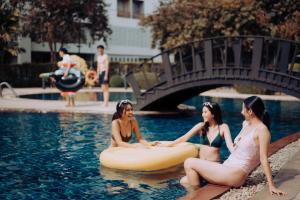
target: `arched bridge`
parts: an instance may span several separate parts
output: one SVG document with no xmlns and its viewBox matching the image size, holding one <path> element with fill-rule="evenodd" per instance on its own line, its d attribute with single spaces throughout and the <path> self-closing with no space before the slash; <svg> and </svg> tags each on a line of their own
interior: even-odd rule
<svg viewBox="0 0 300 200">
<path fill-rule="evenodd" d="M 175 109 L 178 104 L 190 98 L 210 89 L 223 86 L 236 85 L 247 85 L 256 86 L 270 90 L 282 92 L 300 98 L 300 43 L 298 42 L 260 36 L 241 36 L 237 37 L 223 37 L 203 39 L 203 40 L 182 45 L 172 49 L 164 51 L 141 64 L 139 68 L 131 71 L 126 75 L 126 79 L 131 86 L 137 99 L 137 104 L 136 108 L 139 110 L 170 110 Z"/>
</svg>

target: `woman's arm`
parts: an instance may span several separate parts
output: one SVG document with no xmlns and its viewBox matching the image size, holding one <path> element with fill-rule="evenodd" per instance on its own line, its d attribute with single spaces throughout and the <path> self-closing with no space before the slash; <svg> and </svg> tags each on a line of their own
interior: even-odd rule
<svg viewBox="0 0 300 200">
<path fill-rule="evenodd" d="M 280 195 L 282 194 L 286 194 L 286 193 L 276 188 L 273 182 L 271 169 L 270 166 L 268 159 L 268 151 L 270 140 L 270 133 L 266 126 L 262 128 L 256 130 L 258 131 L 257 133 L 259 141 L 260 156 L 260 160 L 262 167 L 267 179 L 269 187 L 269 190 L 270 194 L 276 194 Z"/>
<path fill-rule="evenodd" d="M 123 142 L 120 135 L 120 128 L 118 122 L 117 124 L 117 120 L 114 120 L 112 123 L 112 136 L 114 140 L 117 144 L 118 146 L 123 147 L 131 148 L 134 147 L 138 147 L 138 145 L 134 144 L 126 143 L 128 142 Z"/>
<path fill-rule="evenodd" d="M 233 152 L 234 148 L 234 147 L 231 136 L 230 130 L 228 125 L 227 124 L 223 124 L 222 126 L 225 140 L 227 148 L 228 148 L 231 153 Z"/>
<path fill-rule="evenodd" d="M 175 146 L 177 144 L 182 142 L 186 142 L 188 140 L 198 132 L 200 131 L 200 129 L 205 125 L 203 124 L 205 123 L 201 122 L 197 124 L 190 130 L 185 134 L 174 141 L 170 144 L 166 146 L 172 147 L 170 146 Z"/>
</svg>

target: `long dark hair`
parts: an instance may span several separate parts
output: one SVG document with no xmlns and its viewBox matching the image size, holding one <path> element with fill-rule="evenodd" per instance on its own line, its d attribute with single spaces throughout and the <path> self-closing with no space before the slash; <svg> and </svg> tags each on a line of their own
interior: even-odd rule
<svg viewBox="0 0 300 200">
<path fill-rule="evenodd" d="M 270 126 L 270 118 L 268 113 L 261 98 L 257 96 L 250 96 L 244 100 L 244 104 L 245 106 L 248 110 L 251 109 L 255 115 L 257 117 L 266 125 L 269 130 Z"/>
<path fill-rule="evenodd" d="M 132 103 L 130 102 L 132 101 L 126 100 L 121 100 L 121 101 L 117 103 L 116 108 L 116 112 L 113 114 L 112 121 L 116 119 L 118 119 L 122 117 L 124 109 L 126 109 L 127 105 L 131 105 L 133 107 Z"/>
<path fill-rule="evenodd" d="M 204 102 L 206 103 L 203 103 L 203 107 L 205 107 L 214 115 L 214 119 L 218 125 L 219 125 L 223 124 L 222 115 L 220 107 L 217 103 L 208 102 Z M 206 121 L 202 130 L 201 131 L 203 137 L 208 132 L 209 128 L 209 123 L 207 122 Z"/>
</svg>

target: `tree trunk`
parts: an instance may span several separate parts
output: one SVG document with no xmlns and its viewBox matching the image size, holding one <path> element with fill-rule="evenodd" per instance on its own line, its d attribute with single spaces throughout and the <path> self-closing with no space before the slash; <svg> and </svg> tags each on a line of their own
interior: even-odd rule
<svg viewBox="0 0 300 200">
<path fill-rule="evenodd" d="M 52 68 L 53 72 L 56 68 L 56 51 L 53 31 L 54 31 L 53 25 L 51 23 L 47 23 L 47 28 L 48 34 L 47 32 L 48 37 L 48 41 L 50 52 L 51 58 Z"/>
<path fill-rule="evenodd" d="M 0 50 L 0 64 L 3 64 L 4 62 L 4 53 L 6 53 L 2 50 Z"/>
</svg>

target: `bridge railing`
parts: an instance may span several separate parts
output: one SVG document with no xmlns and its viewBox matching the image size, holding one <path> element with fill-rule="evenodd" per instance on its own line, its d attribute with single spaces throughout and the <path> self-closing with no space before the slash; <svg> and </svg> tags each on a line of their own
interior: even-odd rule
<svg viewBox="0 0 300 200">
<path fill-rule="evenodd" d="M 174 84 L 199 78 L 206 78 L 208 79 L 217 77 L 221 78 L 232 77 L 239 78 L 252 77 L 254 80 L 258 75 L 260 70 L 275 73 L 285 73 L 291 76 L 300 78 L 300 42 L 284 40 L 276 38 L 257 36 L 239 36 L 237 37 L 218 37 L 205 39 L 182 45 L 165 51 L 155 56 L 141 64 L 139 68 L 127 74 L 127 79 L 133 88 L 135 94 L 140 96 L 155 89 L 166 89 Z"/>
</svg>

